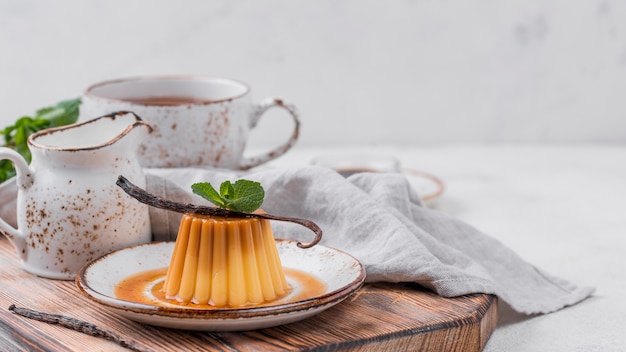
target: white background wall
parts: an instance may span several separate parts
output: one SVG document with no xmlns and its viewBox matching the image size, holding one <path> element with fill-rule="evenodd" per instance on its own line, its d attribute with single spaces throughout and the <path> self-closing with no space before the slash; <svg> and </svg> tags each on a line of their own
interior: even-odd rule
<svg viewBox="0 0 626 352">
<path fill-rule="evenodd" d="M 192 73 L 231 77 L 251 83 L 256 99 L 277 94 L 297 104 L 302 114 L 303 129 L 299 145 L 336 144 L 430 144 L 442 142 L 626 142 L 626 2 L 621 0 L 477 0 L 349 1 L 329 0 L 307 1 L 279 0 L 254 1 L 150 0 L 68 1 L 0 0 L 0 121 L 3 126 L 40 107 L 79 95 L 89 84 L 106 79 L 135 75 Z M 264 145 L 288 133 L 287 117 L 274 111 L 253 137 L 254 144 Z"/>
</svg>

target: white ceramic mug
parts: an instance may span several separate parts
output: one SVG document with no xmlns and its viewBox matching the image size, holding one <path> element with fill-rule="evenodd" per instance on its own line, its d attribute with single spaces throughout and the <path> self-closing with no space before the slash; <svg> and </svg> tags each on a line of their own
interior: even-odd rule
<svg viewBox="0 0 626 352">
<path fill-rule="evenodd" d="M 258 103 L 253 103 L 248 85 L 231 79 L 199 76 L 154 76 L 118 79 L 102 82 L 90 86 L 83 95 L 79 120 L 87 120 L 116 111 L 132 111 L 153 126 L 154 130 L 152 136 L 144 141 L 138 152 L 140 162 L 143 167 L 178 167 L 203 166 L 245 170 L 271 160 L 283 154 L 293 146 L 298 138 L 300 122 L 295 106 L 277 98 L 268 98 Z M 294 120 L 294 128 L 289 140 L 269 152 L 249 158 L 243 156 L 250 130 L 254 128 L 265 111 L 274 107 L 284 108 Z"/>
</svg>

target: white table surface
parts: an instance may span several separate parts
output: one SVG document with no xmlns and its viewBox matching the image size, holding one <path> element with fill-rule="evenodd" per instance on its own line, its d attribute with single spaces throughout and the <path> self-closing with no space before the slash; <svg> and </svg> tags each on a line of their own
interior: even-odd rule
<svg viewBox="0 0 626 352">
<path fill-rule="evenodd" d="M 499 324 L 484 351 L 626 351 L 626 274 L 624 262 L 626 258 L 626 145 L 460 145 L 429 147 L 356 147 L 332 149 L 298 147 L 267 166 L 307 165 L 318 155 L 357 152 L 397 156 L 404 167 L 432 173 L 442 179 L 447 187 L 443 195 L 428 205 L 464 220 L 510 247 L 532 264 L 579 285 L 597 287 L 594 296 L 576 305 L 551 314 L 529 317 L 515 313 L 504 304 L 500 305 Z"/>
</svg>

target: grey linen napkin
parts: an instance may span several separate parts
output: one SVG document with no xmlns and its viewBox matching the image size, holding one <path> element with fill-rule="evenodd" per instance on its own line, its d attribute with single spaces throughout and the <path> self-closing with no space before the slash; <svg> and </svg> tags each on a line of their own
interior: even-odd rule
<svg viewBox="0 0 626 352">
<path fill-rule="evenodd" d="M 261 182 L 267 194 L 262 208 L 270 214 L 311 219 L 325 231 L 321 244 L 348 252 L 360 260 L 365 267 L 368 282 L 415 282 L 445 297 L 476 293 L 496 294 L 518 312 L 527 314 L 548 313 L 576 303 L 590 296 L 594 288 L 577 286 L 567 281 L 547 273 L 526 262 L 510 249 L 471 226 L 446 214 L 424 206 L 406 178 L 399 174 L 385 174 L 365 173 L 354 175 L 346 179 L 333 171 L 320 167 L 312 167 L 260 170 L 245 174 L 222 170 L 183 168 L 179 169 L 147 169 L 147 190 L 167 199 L 198 204 L 206 203 L 203 199 L 191 193 L 190 184 L 206 181 L 218 186 L 223 180 L 243 177 Z M 151 207 L 150 214 L 155 240 L 175 240 L 181 215 Z M 312 238 L 313 232 L 296 224 L 274 221 L 272 225 L 276 237 L 306 241 Z"/>
</svg>

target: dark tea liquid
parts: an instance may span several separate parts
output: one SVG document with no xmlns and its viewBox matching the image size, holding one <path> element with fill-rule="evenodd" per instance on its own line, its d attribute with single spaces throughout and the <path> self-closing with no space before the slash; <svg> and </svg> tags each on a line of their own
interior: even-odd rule
<svg viewBox="0 0 626 352">
<path fill-rule="evenodd" d="M 179 105 L 200 104 L 205 104 L 210 102 L 210 100 L 199 99 L 194 97 L 174 96 L 151 96 L 149 97 L 129 98 L 125 98 L 122 100 L 129 102 L 137 104 L 145 105 L 158 106 L 175 106 Z"/>
</svg>

